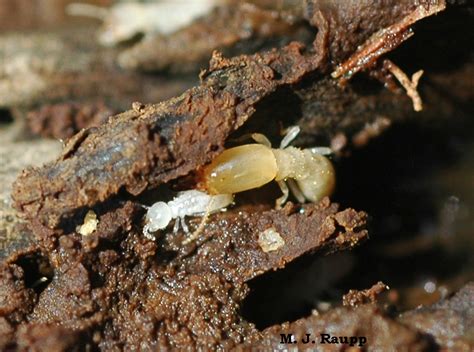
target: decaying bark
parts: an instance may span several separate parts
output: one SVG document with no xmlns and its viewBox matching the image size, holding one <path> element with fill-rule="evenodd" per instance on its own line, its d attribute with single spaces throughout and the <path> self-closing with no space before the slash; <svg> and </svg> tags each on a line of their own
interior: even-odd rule
<svg viewBox="0 0 474 352">
<path fill-rule="evenodd" d="M 377 297 L 383 292 L 390 288 L 381 281 L 373 285 L 370 289 L 362 290 L 350 290 L 347 294 L 343 296 L 343 305 L 350 307 L 356 307 L 360 305 L 370 303 L 374 303 L 377 301 Z"/>
<path fill-rule="evenodd" d="M 308 252 L 318 251 L 322 253 L 337 251 L 354 247 L 367 238 L 366 223 L 366 214 L 349 209 L 337 211 L 338 205 L 330 203 L 326 197 L 322 202 L 301 207 L 290 204 L 280 211 L 248 208 L 243 208 L 237 215 L 233 212 L 225 215 L 216 216 L 208 225 L 200 239 L 196 244 L 198 252 L 193 255 L 188 255 L 195 246 L 180 248 L 180 243 L 184 238 L 168 235 L 166 240 L 172 243 L 164 247 L 183 253 L 182 262 L 187 271 L 195 273 L 220 272 L 227 280 L 235 282 L 245 282 L 268 271 L 284 267 L 288 263 Z M 273 230 L 283 239 L 281 247 L 271 252 L 266 252 L 259 241 L 260 234 L 269 229 Z"/>
<path fill-rule="evenodd" d="M 149 102 L 157 102 L 181 93 L 195 82 L 189 79 L 178 79 L 170 80 L 163 77 L 143 76 L 118 69 L 114 61 L 117 54 L 117 50 L 100 48 L 92 39 L 93 31 L 86 29 L 81 30 L 43 33 L 5 33 L 0 38 L 0 105 L 5 108 L 20 107 L 27 109 L 36 109 L 40 105 L 63 102 L 89 103 L 97 101 L 98 97 L 110 108 L 117 111 L 122 111 L 130 107 L 132 102 L 138 100 Z"/>
<path fill-rule="evenodd" d="M 353 345 L 357 347 L 365 347 L 370 350 L 405 350 L 429 351 L 440 349 L 451 351 L 471 351 L 474 345 L 472 338 L 472 330 L 474 315 L 473 297 L 474 291 L 474 283 L 469 283 L 451 298 L 443 300 L 431 306 L 417 309 L 404 313 L 398 318 L 394 318 L 385 313 L 382 309 L 373 304 L 366 304 L 353 308 L 336 308 L 321 314 L 316 311 L 309 317 L 292 322 L 273 326 L 263 331 L 262 338 L 259 342 L 243 345 L 242 349 L 262 349 L 267 350 L 276 349 L 282 341 L 281 334 L 293 334 L 295 342 L 290 346 L 300 348 L 330 346 L 335 351 L 343 351 L 348 347 L 349 338 L 347 343 L 327 344 L 322 344 L 323 334 L 329 334 L 330 338 L 342 336 L 354 337 Z M 361 337 L 365 337 L 366 341 L 363 345 L 359 345 Z M 302 343 L 308 339 L 306 334 L 310 334 L 309 343 Z M 432 336 L 436 339 L 436 343 L 432 340 Z"/>
<path fill-rule="evenodd" d="M 16 143 L 7 142 L 2 134 L 0 138 L 2 142 L 0 146 L 0 176 L 1 180 L 0 189 L 0 261 L 8 257 L 15 252 L 21 252 L 31 247 L 36 247 L 33 234 L 28 228 L 26 222 L 21 218 L 21 214 L 13 208 L 11 196 L 12 184 L 18 175 L 25 167 L 33 165 L 40 166 L 41 164 L 54 159 L 61 149 L 61 145 L 59 142 L 47 140 Z"/>
<path fill-rule="evenodd" d="M 391 51 L 413 35 L 411 27 L 414 23 L 424 18 L 435 14 L 445 9 L 446 5 L 444 1 L 438 1 L 432 4 L 428 2 L 424 5 L 418 6 L 415 10 L 392 25 L 382 29 L 377 32 L 362 45 L 358 49 L 349 59 L 337 67 L 337 69 L 330 75 L 334 78 L 338 78 L 343 76 L 344 80 L 350 79 L 355 73 L 374 65 L 377 59 L 384 54 Z"/>
<path fill-rule="evenodd" d="M 31 131 L 35 134 L 44 137 L 52 137 L 57 139 L 66 140 L 74 135 L 82 129 L 90 127 L 96 127 L 104 123 L 111 116 L 118 112 L 106 106 L 103 101 L 79 104 L 74 102 L 53 104 L 47 104 L 36 110 L 33 110 L 28 113 L 28 124 Z"/>
<path fill-rule="evenodd" d="M 124 188 L 131 194 L 137 195 L 147 188 L 152 188 L 188 173 L 211 160 L 223 150 L 225 141 L 230 134 L 243 124 L 255 110 L 255 105 L 279 86 L 297 82 L 306 73 L 314 70 L 318 63 L 317 58 L 304 56 L 302 45 L 294 43 L 281 50 L 276 50 L 260 55 L 225 59 L 216 54 L 201 86 L 191 89 L 179 97 L 160 104 L 139 107 L 110 119 L 108 123 L 96 129 L 84 130 L 69 141 L 60 159 L 50 166 L 42 169 L 30 169 L 23 174 L 13 192 L 17 204 L 28 216 L 39 217 L 51 227 L 57 226 L 61 216 L 66 215 L 78 208 L 104 201 Z"/>
<path fill-rule="evenodd" d="M 474 331 L 474 282 L 470 282 L 452 297 L 448 299 L 444 299 L 439 302 L 427 307 L 420 307 L 416 309 L 402 314 L 399 320 L 405 324 L 429 334 L 434 337 L 437 343 L 453 351 L 471 351 L 474 347 L 474 342 L 472 338 Z"/>
<path fill-rule="evenodd" d="M 404 350 L 431 351 L 434 347 L 429 336 L 423 334 L 400 323 L 386 315 L 381 309 L 371 305 L 364 305 L 355 309 L 345 308 L 336 308 L 327 313 L 321 315 L 317 313 L 309 317 L 292 322 L 270 327 L 263 332 L 263 338 L 256 343 L 245 346 L 248 350 L 252 348 L 264 350 L 272 350 L 277 348 L 281 341 L 281 334 L 293 334 L 295 342 L 290 346 L 300 349 L 316 346 L 320 348 L 328 346 L 334 351 L 343 351 L 351 347 L 362 348 L 366 347 L 370 350 Z M 322 334 L 329 334 L 330 338 L 347 336 L 348 340 L 332 344 L 322 343 Z M 349 337 L 357 337 L 350 347 Z M 303 343 L 308 339 L 306 334 L 310 334 L 309 343 Z M 358 340 L 362 337 L 367 340 Z"/>
<path fill-rule="evenodd" d="M 315 47 L 308 51 L 301 44 L 293 43 L 283 48 L 264 53 L 227 59 L 218 54 L 213 55 L 209 69 L 201 76 L 203 80 L 201 85 L 188 91 L 179 97 L 160 104 L 141 107 L 115 117 L 102 127 L 83 131 L 69 142 L 61 158 L 46 168 L 27 170 L 18 180 L 13 194 L 18 208 L 25 212 L 28 218 L 40 217 L 41 221 L 51 227 L 58 226 L 61 217 L 70 215 L 76 209 L 93 205 L 108 199 L 124 189 L 132 195 L 140 194 L 145 190 L 185 175 L 210 161 L 223 150 L 225 141 L 231 133 L 244 124 L 264 98 L 268 100 L 279 89 L 297 84 L 306 76 L 314 72 L 326 56 L 327 48 L 321 38 L 326 38 L 331 31 L 329 27 L 320 29 L 315 41 Z M 309 103 L 317 102 L 320 97 L 327 96 L 328 88 L 338 90 L 332 82 L 324 79 L 310 88 Z M 371 96 L 376 111 L 378 101 L 391 109 L 390 103 L 396 105 L 398 113 L 402 110 L 395 96 Z M 310 112 L 310 120 L 306 125 L 309 131 L 315 131 L 314 123 L 318 121 Z M 359 104 L 356 97 L 349 97 L 355 105 Z M 309 95 L 307 88 L 297 93 Z M 263 117 L 254 116 L 254 120 L 259 121 Z M 367 101 L 362 105 L 367 108 Z"/>
<path fill-rule="evenodd" d="M 302 42 L 309 42 L 313 36 L 309 26 L 300 19 L 297 23 L 294 18 L 288 19 L 275 10 L 265 10 L 249 3 L 235 3 L 217 7 L 208 15 L 200 19 L 183 29 L 166 36 L 157 34 L 148 36 L 141 42 L 130 49 L 126 50 L 119 55 L 118 62 L 123 68 L 147 71 L 196 72 L 206 67 L 213 50 L 218 50 L 228 57 L 282 46 L 294 40 Z"/>
</svg>

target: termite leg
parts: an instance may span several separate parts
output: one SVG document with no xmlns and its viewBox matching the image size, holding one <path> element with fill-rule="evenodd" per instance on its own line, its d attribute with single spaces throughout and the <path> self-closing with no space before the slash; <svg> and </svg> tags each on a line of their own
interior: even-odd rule
<svg viewBox="0 0 474 352">
<path fill-rule="evenodd" d="M 327 147 L 312 147 L 314 148 L 310 148 L 311 153 L 316 154 L 324 155 L 325 156 L 333 154 L 333 152 L 331 148 Z"/>
<path fill-rule="evenodd" d="M 149 229 L 149 225 L 147 223 L 143 228 L 143 233 L 146 238 L 150 240 L 155 240 L 155 236 L 154 235 L 150 233 Z"/>
<path fill-rule="evenodd" d="M 252 139 L 253 139 L 258 143 L 268 147 L 271 148 L 271 143 L 265 135 L 258 133 L 254 133 L 251 135 Z"/>
<path fill-rule="evenodd" d="M 180 217 L 181 223 L 181 225 L 185 233 L 188 234 L 190 232 L 188 227 L 185 221 L 184 215 L 181 219 Z"/>
<path fill-rule="evenodd" d="M 173 232 L 175 235 L 178 231 L 179 230 L 180 218 L 176 218 L 173 228 Z"/>
<path fill-rule="evenodd" d="M 288 128 L 285 136 L 282 140 L 280 144 L 280 149 L 283 149 L 287 147 L 296 137 L 300 132 L 300 127 L 298 126 L 293 126 Z"/>
<path fill-rule="evenodd" d="M 287 184 L 290 190 L 299 203 L 305 203 L 305 199 L 306 200 L 304 195 L 301 191 L 295 180 L 291 179 L 287 179 Z"/>
<path fill-rule="evenodd" d="M 286 184 L 283 180 L 279 180 L 281 181 L 277 181 L 278 184 L 283 194 L 283 195 L 276 200 L 276 207 L 277 209 L 281 209 L 282 205 L 286 202 L 287 199 L 289 194 L 289 190 L 287 185 Z"/>
</svg>

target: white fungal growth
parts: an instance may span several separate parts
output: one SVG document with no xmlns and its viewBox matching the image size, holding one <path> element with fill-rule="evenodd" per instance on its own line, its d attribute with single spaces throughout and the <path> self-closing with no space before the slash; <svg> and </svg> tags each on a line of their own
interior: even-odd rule
<svg viewBox="0 0 474 352">
<path fill-rule="evenodd" d="M 80 227 L 78 231 L 82 236 L 88 236 L 92 234 L 97 228 L 99 221 L 97 218 L 97 216 L 94 211 L 90 210 L 89 210 L 86 215 L 83 223 Z"/>
<path fill-rule="evenodd" d="M 281 248 L 285 245 L 285 242 L 279 233 L 272 227 L 258 234 L 258 245 L 262 248 L 263 252 L 268 253 L 268 252 L 275 251 Z"/>
<path fill-rule="evenodd" d="M 187 234 L 189 230 L 184 220 L 185 216 L 202 216 L 205 218 L 210 214 L 224 209 L 233 202 L 233 196 L 229 194 L 209 195 L 203 192 L 196 190 L 189 190 L 180 193 L 172 200 L 166 203 L 161 201 L 153 204 L 148 210 L 146 216 L 146 223 L 143 229 L 143 234 L 148 238 L 153 240 L 155 238 L 152 233 L 166 228 L 173 219 L 176 219 L 173 231 L 177 233 L 180 223 Z"/>
</svg>

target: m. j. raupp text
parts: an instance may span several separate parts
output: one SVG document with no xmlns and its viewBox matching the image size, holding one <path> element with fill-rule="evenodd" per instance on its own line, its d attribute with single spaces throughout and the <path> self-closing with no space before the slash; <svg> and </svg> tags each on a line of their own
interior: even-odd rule
<svg viewBox="0 0 474 352">
<path fill-rule="evenodd" d="M 367 342 L 367 337 L 363 336 L 334 336 L 330 334 L 322 333 L 317 336 L 313 336 L 310 334 L 305 334 L 298 342 L 292 333 L 287 334 L 280 334 L 281 339 L 280 342 L 282 344 L 294 344 L 298 343 L 305 344 L 338 344 L 340 345 L 345 344 L 351 346 L 364 346 Z"/>
</svg>

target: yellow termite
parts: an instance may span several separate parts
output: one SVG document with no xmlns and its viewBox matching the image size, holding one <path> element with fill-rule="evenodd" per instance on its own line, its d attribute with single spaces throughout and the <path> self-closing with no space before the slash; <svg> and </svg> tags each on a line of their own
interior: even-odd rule
<svg viewBox="0 0 474 352">
<path fill-rule="evenodd" d="M 306 201 L 316 202 L 327 196 L 331 195 L 335 186 L 335 172 L 331 161 L 323 154 L 331 154 L 330 148 L 320 147 L 304 149 L 288 146 L 291 141 L 301 132 L 299 126 L 294 126 L 289 129 L 287 134 L 281 142 L 279 149 L 272 148 L 269 140 L 263 134 L 252 134 L 252 138 L 259 144 L 248 144 L 228 149 L 218 156 L 208 165 L 204 167 L 200 187 L 205 188 L 210 195 L 223 194 L 232 194 L 260 187 L 274 180 L 277 181 L 283 193 L 282 197 L 276 199 L 276 206 L 281 207 L 287 200 L 290 188 L 297 200 L 302 203 Z"/>
</svg>

